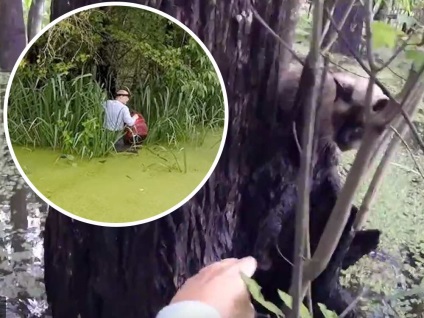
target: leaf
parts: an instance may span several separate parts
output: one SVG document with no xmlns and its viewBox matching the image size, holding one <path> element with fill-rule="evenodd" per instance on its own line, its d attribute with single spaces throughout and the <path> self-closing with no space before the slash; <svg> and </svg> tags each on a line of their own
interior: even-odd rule
<svg viewBox="0 0 424 318">
<path fill-rule="evenodd" d="M 265 300 L 261 292 L 261 288 L 256 282 L 256 281 L 246 276 L 245 274 L 241 273 L 241 276 L 243 280 L 246 284 L 249 291 L 253 298 L 260 304 L 271 312 L 277 315 L 277 317 L 284 317 L 283 313 L 282 312 L 277 306 L 270 302 Z"/>
<path fill-rule="evenodd" d="M 338 316 L 337 314 L 332 311 L 329 310 L 324 304 L 318 303 L 318 305 L 321 311 L 325 318 L 337 318 Z"/>
<path fill-rule="evenodd" d="M 372 44 L 373 48 L 377 48 L 386 47 L 392 49 L 394 49 L 396 46 L 398 35 L 403 33 L 392 26 L 384 22 L 380 21 L 373 21 L 371 24 L 372 40 Z"/>
<path fill-rule="evenodd" d="M 291 309 L 292 309 L 292 297 L 286 293 L 280 290 L 278 290 L 278 293 L 280 297 L 287 306 Z M 301 318 L 312 318 L 312 317 L 307 307 L 302 303 L 301 306 L 300 310 L 300 314 Z"/>
</svg>

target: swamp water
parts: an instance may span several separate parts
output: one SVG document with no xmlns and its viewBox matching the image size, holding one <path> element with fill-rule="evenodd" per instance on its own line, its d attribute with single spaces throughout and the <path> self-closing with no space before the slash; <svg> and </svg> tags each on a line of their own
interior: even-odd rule
<svg viewBox="0 0 424 318">
<path fill-rule="evenodd" d="M 222 137 L 222 131 L 207 134 L 204 143 L 200 146 L 189 145 L 171 149 L 158 146 L 145 146 L 139 150 L 138 154 L 125 153 L 113 154 L 104 158 L 94 158 L 90 160 L 83 160 L 70 157 L 61 158 L 61 153 L 43 149 L 31 149 L 23 147 L 14 147 L 15 154 L 22 168 L 29 179 L 40 192 L 54 203 L 69 212 L 84 218 L 101 222 L 132 222 L 154 216 L 171 208 L 189 195 L 200 183 L 204 179 L 211 167 L 218 153 Z"/>
</svg>

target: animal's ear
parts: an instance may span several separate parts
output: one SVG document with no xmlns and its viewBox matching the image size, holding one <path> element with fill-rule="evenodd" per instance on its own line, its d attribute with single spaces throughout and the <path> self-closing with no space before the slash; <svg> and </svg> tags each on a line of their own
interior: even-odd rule
<svg viewBox="0 0 424 318">
<path fill-rule="evenodd" d="M 378 112 L 382 110 L 388 105 L 389 101 L 389 99 L 380 99 L 373 105 L 372 110 L 376 112 Z"/>
<path fill-rule="evenodd" d="M 336 85 L 336 92 L 335 101 L 339 99 L 340 99 L 346 102 L 350 102 L 352 100 L 353 88 L 352 86 L 344 86 L 335 78 L 333 78 Z"/>
</svg>

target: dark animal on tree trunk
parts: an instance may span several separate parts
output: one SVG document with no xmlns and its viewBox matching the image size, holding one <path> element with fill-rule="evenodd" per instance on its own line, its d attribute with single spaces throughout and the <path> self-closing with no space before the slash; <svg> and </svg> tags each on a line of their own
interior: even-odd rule
<svg viewBox="0 0 424 318">
<path fill-rule="evenodd" d="M 239 233 L 238 240 L 244 243 L 245 250 L 240 254 L 249 254 L 248 248 L 254 246 L 253 254 L 259 261 L 259 270 L 255 277 L 262 286 L 265 297 L 282 306 L 277 293 L 277 289 L 288 291 L 291 280 L 291 269 L 293 261 L 294 221 L 297 199 L 296 179 L 300 161 L 297 138 L 301 135 L 301 129 L 293 129 L 300 126 L 301 111 L 295 108 L 296 93 L 299 86 L 301 71 L 294 68 L 282 82 L 282 87 L 278 99 L 281 105 L 269 125 L 273 131 L 273 140 L 266 140 L 269 148 L 261 150 L 261 162 L 257 162 L 258 169 L 252 174 L 244 200 L 244 208 L 241 219 L 245 235 Z M 313 156 L 313 175 L 310 202 L 310 229 L 311 251 L 315 251 L 323 230 L 338 197 L 342 184 L 338 171 L 340 151 L 346 151 L 358 148 L 362 138 L 366 117 L 365 98 L 368 82 L 366 78 L 354 77 L 345 73 L 328 73 L 322 85 L 323 93 L 317 111 L 317 122 L 315 128 L 316 139 Z M 349 233 L 358 209 L 353 205 L 349 220 L 339 244 L 327 268 L 312 285 L 314 303 L 320 302 L 340 314 L 353 299 L 341 286 L 338 281 L 340 269 L 346 269 L 378 246 L 380 231 L 376 230 L 357 231 L 349 248 L 351 236 Z M 372 99 L 373 111 L 381 111 L 390 100 L 375 85 Z M 322 317 L 316 306 L 315 317 Z M 346 317 L 356 317 L 354 312 Z"/>
</svg>

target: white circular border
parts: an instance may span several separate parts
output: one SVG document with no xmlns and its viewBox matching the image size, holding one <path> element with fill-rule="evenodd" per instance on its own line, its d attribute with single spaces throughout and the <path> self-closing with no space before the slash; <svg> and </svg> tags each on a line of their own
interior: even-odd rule
<svg viewBox="0 0 424 318">
<path fill-rule="evenodd" d="M 144 224 L 161 218 L 173 212 L 189 201 L 205 184 L 215 169 L 222 154 L 226 139 L 228 130 L 229 113 L 228 104 L 228 99 L 225 84 L 218 66 L 213 56 L 204 44 L 193 31 L 192 31 L 184 24 L 175 18 L 157 9 L 152 8 L 148 6 L 133 3 L 123 2 L 116 2 L 104 2 L 85 6 L 66 13 L 50 23 L 39 32 L 27 45 L 17 60 L 9 78 L 6 90 L 4 102 L 4 112 L 3 116 L 6 141 L 13 160 L 18 170 L 31 189 L 50 206 L 67 216 L 76 220 L 93 225 L 109 227 L 124 227 Z M 99 222 L 83 218 L 73 214 L 63 209 L 56 205 L 44 196 L 31 182 L 24 172 L 19 163 L 13 150 L 9 134 L 7 117 L 9 96 L 12 82 L 20 63 L 30 48 L 38 39 L 42 35 L 50 28 L 59 22 L 79 12 L 106 6 L 118 6 L 131 7 L 148 11 L 155 13 L 175 23 L 192 36 L 202 48 L 209 58 L 218 76 L 222 91 L 224 100 L 225 114 L 223 135 L 218 153 L 211 167 L 206 175 L 197 187 L 183 200 L 169 209 L 155 216 L 139 221 L 120 223 L 115 223 Z"/>
</svg>

